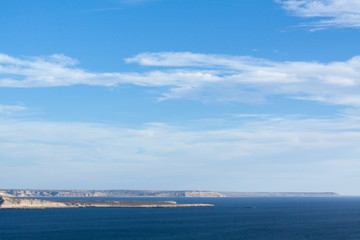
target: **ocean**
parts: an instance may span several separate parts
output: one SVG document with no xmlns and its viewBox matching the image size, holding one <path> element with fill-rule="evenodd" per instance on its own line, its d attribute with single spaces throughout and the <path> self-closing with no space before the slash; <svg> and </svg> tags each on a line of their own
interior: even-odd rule
<svg viewBox="0 0 360 240">
<path fill-rule="evenodd" d="M 213 203 L 216 207 L 172 208 L 90 208 L 68 209 L 20 210 L 0 210 L 0 240 L 6 240 L 10 239 L 15 240 L 21 239 L 32 240 L 84 239 L 88 240 L 93 239 L 99 240 L 103 239 L 156 240 L 179 239 L 186 240 L 240 240 L 244 239 L 253 240 L 280 240 L 285 239 L 294 240 L 298 239 L 305 240 L 317 239 L 360 240 L 360 197 L 337 197 L 335 198 L 177 198 L 155 198 L 159 200 L 174 200 L 180 203 Z"/>
</svg>

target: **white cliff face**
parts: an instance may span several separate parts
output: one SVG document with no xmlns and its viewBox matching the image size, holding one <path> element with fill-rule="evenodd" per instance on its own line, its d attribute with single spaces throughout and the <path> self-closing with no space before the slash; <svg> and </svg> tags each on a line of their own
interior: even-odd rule
<svg viewBox="0 0 360 240">
<path fill-rule="evenodd" d="M 28 199 L 16 198 L 4 196 L 0 196 L 0 208 L 21 208 L 25 209 L 42 208 L 63 208 L 67 207 L 65 203 L 53 201 L 49 201 L 36 199 Z"/>
<path fill-rule="evenodd" d="M 19 189 L 15 190 L 0 190 L 2 192 L 14 197 L 54 197 L 58 198 L 63 197 L 72 197 L 70 198 L 78 197 L 82 198 L 91 197 L 224 197 L 226 196 L 218 192 L 210 191 L 167 191 L 135 190 L 78 190 L 33 190 Z"/>
<path fill-rule="evenodd" d="M 217 192 L 209 191 L 186 191 L 185 193 L 185 197 L 194 197 L 198 198 L 202 197 L 211 198 L 226 197 L 226 196 Z"/>
<path fill-rule="evenodd" d="M 331 192 L 227 192 L 205 191 L 190 190 L 184 191 L 163 191 L 141 190 L 43 190 L 9 189 L 10 190 L 2 189 L 0 191 L 0 196 L 17 197 L 37 197 L 45 198 L 43 197 L 55 198 L 77 198 L 100 197 L 125 198 L 128 197 L 166 197 L 170 198 L 181 197 L 194 197 L 199 198 L 204 197 L 208 198 L 229 197 L 337 197 L 341 195 Z"/>
<path fill-rule="evenodd" d="M 12 197 L 12 195 L 8 194 L 3 191 L 0 191 L 0 197 L 4 196 L 7 197 Z"/>
<path fill-rule="evenodd" d="M 119 201 L 97 200 L 43 200 L 37 199 L 19 198 L 3 196 L 0 196 L 0 209 L 34 209 L 57 208 L 70 208 L 93 207 L 112 207 L 141 208 L 161 208 L 184 207 L 211 207 L 215 205 L 209 204 L 178 204 L 174 201 Z"/>
</svg>

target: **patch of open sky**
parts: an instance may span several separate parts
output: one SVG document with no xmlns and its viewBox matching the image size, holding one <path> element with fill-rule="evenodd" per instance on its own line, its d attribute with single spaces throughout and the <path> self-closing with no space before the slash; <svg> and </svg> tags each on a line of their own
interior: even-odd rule
<svg viewBox="0 0 360 240">
<path fill-rule="evenodd" d="M 124 64 L 123 59 L 144 52 L 172 51 L 179 52 L 188 51 L 192 52 L 237 55 L 250 55 L 256 57 L 282 61 L 338 61 L 347 60 L 355 55 L 360 55 L 360 46 L 352 43 L 360 40 L 360 32 L 356 29 L 329 29 L 325 31 L 312 32 L 308 29 L 298 29 L 299 19 L 285 15 L 281 6 L 272 1 L 266 0 L 253 1 L 247 0 L 234 2 L 216 0 L 212 1 L 178 1 L 156 1 L 151 4 L 139 4 L 135 6 L 126 6 L 126 10 L 90 12 L 86 9 L 97 9 L 125 7 L 113 1 L 89 1 L 63 1 L 59 3 L 42 1 L 22 2 L 23 6 L 19 8 L 17 1 L 7 3 L 0 12 L 0 26 L 6 34 L 2 34 L 0 38 L 0 51 L 13 56 L 27 56 L 50 55 L 56 53 L 62 53 L 68 56 L 79 60 L 82 65 L 90 71 L 118 71 L 135 69 L 135 64 Z"/>
</svg>

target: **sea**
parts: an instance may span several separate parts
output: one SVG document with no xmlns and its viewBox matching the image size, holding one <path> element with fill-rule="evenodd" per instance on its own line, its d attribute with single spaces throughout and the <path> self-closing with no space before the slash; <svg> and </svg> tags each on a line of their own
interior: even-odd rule
<svg viewBox="0 0 360 240">
<path fill-rule="evenodd" d="M 246 240 L 288 240 L 309 240 L 313 239 L 336 240 L 360 240 L 360 197 L 306 198 L 283 198 L 267 197 L 264 198 L 152 198 L 140 200 L 174 200 L 180 203 L 213 203 L 216 207 L 166 208 L 86 208 L 64 209 L 22 210 L 0 210 L 0 240 L 6 240 L 10 239 L 43 240 L 73 239 L 90 240 L 112 239 L 141 240 L 145 239 L 154 240 Z"/>
</svg>

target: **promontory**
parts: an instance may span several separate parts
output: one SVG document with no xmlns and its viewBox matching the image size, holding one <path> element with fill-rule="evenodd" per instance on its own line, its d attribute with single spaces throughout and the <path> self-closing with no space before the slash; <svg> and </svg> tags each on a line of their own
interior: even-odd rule
<svg viewBox="0 0 360 240">
<path fill-rule="evenodd" d="M 47 200 L 28 198 L 20 198 L 0 195 L 0 209 L 35 209 L 58 208 L 73 208 L 96 207 L 103 207 L 126 208 L 163 208 L 186 207 L 213 207 L 213 204 L 203 204 L 199 203 L 193 204 L 179 204 L 174 201 L 137 201 L 123 200 L 119 201 L 111 200 Z"/>
</svg>

